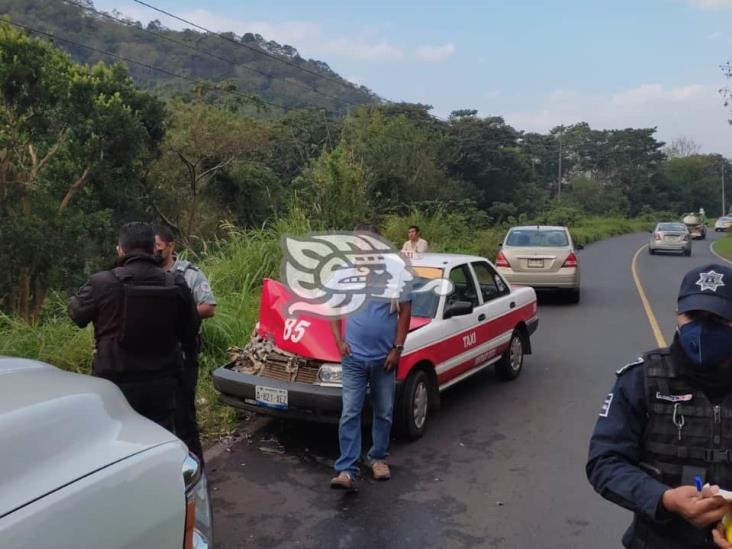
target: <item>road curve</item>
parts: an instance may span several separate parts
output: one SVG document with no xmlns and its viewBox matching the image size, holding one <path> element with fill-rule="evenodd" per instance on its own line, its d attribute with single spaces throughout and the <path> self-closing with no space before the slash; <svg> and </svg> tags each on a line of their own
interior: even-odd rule
<svg viewBox="0 0 732 549">
<path fill-rule="evenodd" d="M 522 376 L 510 383 L 498 381 L 492 371 L 483 372 L 445 393 L 442 410 L 432 418 L 426 436 L 414 443 L 394 443 L 392 450 L 393 479 L 385 483 L 364 482 L 356 495 L 329 490 L 328 483 L 338 448 L 335 427 L 274 421 L 253 437 L 243 440 L 208 463 L 214 494 L 217 546 L 224 549 L 244 547 L 385 547 L 616 548 L 631 515 L 594 494 L 584 475 L 588 439 L 603 399 L 613 382 L 615 370 L 657 344 L 631 274 L 631 260 L 638 249 L 647 242 L 649 234 L 630 234 L 590 245 L 579 254 L 583 280 L 581 304 L 570 306 L 550 297 L 540 299 L 540 327 L 533 339 L 534 354 L 527 358 Z M 691 257 L 638 254 L 637 272 L 666 341 L 673 336 L 675 296 L 682 276 L 691 266 L 720 261 L 710 253 L 708 241 L 695 241 Z"/>
</svg>

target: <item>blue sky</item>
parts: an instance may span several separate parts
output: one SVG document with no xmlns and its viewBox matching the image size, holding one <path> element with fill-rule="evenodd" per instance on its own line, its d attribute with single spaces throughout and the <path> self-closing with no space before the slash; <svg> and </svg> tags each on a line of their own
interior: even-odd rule
<svg viewBox="0 0 732 549">
<path fill-rule="evenodd" d="M 453 109 L 474 108 L 482 115 L 499 115 L 520 130 L 547 131 L 555 125 L 587 121 L 595 128 L 658 127 L 658 138 L 668 141 L 681 136 L 692 138 L 707 152 L 718 152 L 732 157 L 732 127 L 726 121 L 732 117 L 717 89 L 728 84 L 719 66 L 732 57 L 732 0 L 640 0 L 468 1 L 308 1 L 152 0 L 148 2 L 217 31 L 258 32 L 267 38 L 296 47 L 304 57 L 323 60 L 344 77 L 367 86 L 386 99 L 430 103 L 438 116 L 447 116 Z M 115 9 L 143 23 L 156 18 L 173 29 L 183 25 L 129 0 L 95 0 L 98 9 Z"/>
</svg>

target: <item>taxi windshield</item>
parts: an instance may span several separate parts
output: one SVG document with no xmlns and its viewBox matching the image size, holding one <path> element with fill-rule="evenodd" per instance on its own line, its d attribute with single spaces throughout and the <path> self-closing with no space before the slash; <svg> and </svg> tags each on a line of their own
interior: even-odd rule
<svg viewBox="0 0 732 549">
<path fill-rule="evenodd" d="M 439 295 L 434 291 L 428 291 L 418 292 L 412 294 L 412 306 L 411 313 L 413 317 L 434 318 L 439 304 Z M 423 277 L 416 277 L 412 283 L 412 291 L 414 292 L 424 287 L 431 280 Z"/>
</svg>

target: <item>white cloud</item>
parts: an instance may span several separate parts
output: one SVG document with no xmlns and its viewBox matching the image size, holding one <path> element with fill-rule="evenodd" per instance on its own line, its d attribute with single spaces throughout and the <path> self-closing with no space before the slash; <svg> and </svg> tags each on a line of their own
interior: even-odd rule
<svg viewBox="0 0 732 549">
<path fill-rule="evenodd" d="M 558 125 L 568 125 L 583 121 L 598 129 L 611 129 L 631 127 L 658 127 L 656 137 L 662 141 L 669 142 L 674 138 L 681 136 L 689 137 L 701 144 L 704 152 L 716 152 L 732 157 L 732 127 L 728 122 L 731 113 L 723 106 L 723 100 L 716 85 L 692 84 L 672 88 L 654 82 L 612 93 L 591 95 L 579 93 L 573 95 L 549 94 L 536 110 L 509 113 L 505 117 L 508 122 L 521 130 L 545 132 Z"/>
<path fill-rule="evenodd" d="M 456 46 L 452 43 L 447 43 L 439 46 L 433 46 L 425 45 L 417 47 L 415 51 L 415 56 L 418 60 L 428 62 L 437 62 L 444 61 L 456 53 Z"/>
<path fill-rule="evenodd" d="M 574 90 L 570 90 L 560 89 L 552 92 L 549 96 L 549 101 L 554 102 L 561 102 L 567 100 L 572 99 L 577 96 L 577 92 Z"/>
<path fill-rule="evenodd" d="M 336 38 L 337 39 L 326 40 L 313 45 L 308 48 L 309 55 L 327 56 L 329 58 L 334 58 L 341 57 L 359 60 L 385 60 L 390 61 L 403 59 L 404 53 L 402 49 L 385 41 L 373 43 L 355 38 L 356 39 Z"/>
<path fill-rule="evenodd" d="M 720 32 L 715 32 L 710 34 L 705 37 L 709 40 L 715 41 L 719 40 L 723 38 L 723 34 Z"/>
<path fill-rule="evenodd" d="M 693 7 L 697 7 L 702 9 L 709 10 L 728 9 L 732 8 L 732 0 L 689 0 L 689 2 Z"/>
</svg>

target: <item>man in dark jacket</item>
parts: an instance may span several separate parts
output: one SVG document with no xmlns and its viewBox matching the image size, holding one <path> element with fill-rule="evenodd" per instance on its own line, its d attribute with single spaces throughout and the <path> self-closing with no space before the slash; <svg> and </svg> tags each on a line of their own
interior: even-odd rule
<svg viewBox="0 0 732 549">
<path fill-rule="evenodd" d="M 93 322 L 96 345 L 92 368 L 93 375 L 105 378 L 117 384 L 133 408 L 138 412 L 173 432 L 176 396 L 184 358 L 182 349 L 194 349 L 200 321 L 190 292 L 182 276 L 168 273 L 160 267 L 154 256 L 154 231 L 150 225 L 138 222 L 125 224 L 120 230 L 117 251 L 119 257 L 115 268 L 94 274 L 69 303 L 69 316 L 81 328 Z"/>
<path fill-rule="evenodd" d="M 633 549 L 704 549 L 716 547 L 732 547 L 723 538 L 720 528 L 714 530 L 730 507 L 721 496 L 715 495 L 719 488 L 732 489 L 732 268 L 716 264 L 693 269 L 684 276 L 678 298 L 677 333 L 670 347 L 649 352 L 638 360 L 618 370 L 615 386 L 605 399 L 591 439 L 587 472 L 590 482 L 603 497 L 634 512 L 633 523 L 623 537 L 623 546 Z"/>
</svg>

